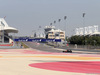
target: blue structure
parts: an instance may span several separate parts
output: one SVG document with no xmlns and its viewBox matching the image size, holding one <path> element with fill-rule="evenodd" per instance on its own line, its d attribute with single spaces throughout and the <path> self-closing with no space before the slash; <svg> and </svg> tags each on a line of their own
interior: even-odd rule
<svg viewBox="0 0 100 75">
<path fill-rule="evenodd" d="M 35 39 L 23 38 L 17 38 L 19 39 L 14 39 L 14 41 L 19 42 L 17 41 L 22 42 L 20 41 L 25 42 L 61 42 L 61 39 Z"/>
</svg>

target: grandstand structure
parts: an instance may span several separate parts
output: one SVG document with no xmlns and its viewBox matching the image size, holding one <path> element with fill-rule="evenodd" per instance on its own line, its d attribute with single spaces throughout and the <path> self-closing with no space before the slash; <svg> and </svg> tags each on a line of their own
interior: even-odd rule
<svg viewBox="0 0 100 75">
<path fill-rule="evenodd" d="M 92 25 L 94 26 L 90 26 L 78 28 L 75 29 L 75 32 L 76 30 L 75 35 L 81 36 L 84 35 L 86 36 L 87 35 L 92 36 L 96 35 L 94 36 L 100 36 L 100 33 L 98 29 L 98 25 Z"/>
<path fill-rule="evenodd" d="M 10 27 L 7 23 L 4 18 L 0 18 L 0 43 L 9 43 L 13 42 L 13 40 L 11 36 L 9 36 L 9 33 L 18 33 L 18 30 L 16 28 L 12 27 Z"/>
</svg>

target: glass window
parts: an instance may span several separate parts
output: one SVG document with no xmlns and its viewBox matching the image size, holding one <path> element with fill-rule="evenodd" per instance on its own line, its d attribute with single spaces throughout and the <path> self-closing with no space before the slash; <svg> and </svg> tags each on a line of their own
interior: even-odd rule
<svg viewBox="0 0 100 75">
<path fill-rule="evenodd" d="M 2 22 L 0 23 L 4 26 L 6 25 Z"/>
<path fill-rule="evenodd" d="M 60 34 L 65 34 L 62 32 L 60 32 Z"/>
<path fill-rule="evenodd" d="M 60 35 L 60 37 L 64 37 L 64 35 Z"/>
</svg>

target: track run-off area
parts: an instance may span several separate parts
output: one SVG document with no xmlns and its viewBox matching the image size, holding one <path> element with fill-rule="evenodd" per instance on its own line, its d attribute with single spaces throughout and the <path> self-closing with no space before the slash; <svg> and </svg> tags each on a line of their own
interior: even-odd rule
<svg viewBox="0 0 100 75">
<path fill-rule="evenodd" d="M 48 52 L 41 51 L 34 49 L 29 48 L 27 49 L 0 49 L 0 75 L 100 75 L 100 55 L 98 54 L 87 54 L 71 53 L 64 53 Z"/>
</svg>

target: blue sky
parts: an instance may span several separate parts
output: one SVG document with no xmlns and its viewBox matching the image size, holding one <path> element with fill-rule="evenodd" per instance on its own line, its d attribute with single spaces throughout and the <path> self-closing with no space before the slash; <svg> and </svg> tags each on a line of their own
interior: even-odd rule
<svg viewBox="0 0 100 75">
<path fill-rule="evenodd" d="M 59 28 L 63 30 L 66 29 L 66 32 L 67 35 L 71 35 L 75 33 L 74 29 L 78 27 L 83 27 L 83 21 L 82 13 L 86 12 L 85 19 L 85 24 L 84 26 L 95 25 L 100 25 L 100 4 L 100 0 L 0 0 L 0 17 L 2 17 L 6 16 L 6 19 L 5 19 L 9 25 L 18 29 L 19 31 L 18 35 L 27 35 L 25 36 L 31 35 L 33 30 L 37 31 L 39 26 L 43 27 L 42 28 L 42 29 L 47 25 L 49 25 L 55 21 L 56 21 L 55 27 Z M 67 16 L 66 23 L 66 28 L 65 27 L 65 22 L 63 18 L 65 17 L 63 16 Z M 62 19 L 61 20 L 60 24 L 58 23 L 58 19 Z M 99 27 L 99 32 L 100 30 L 100 26 Z"/>
</svg>

